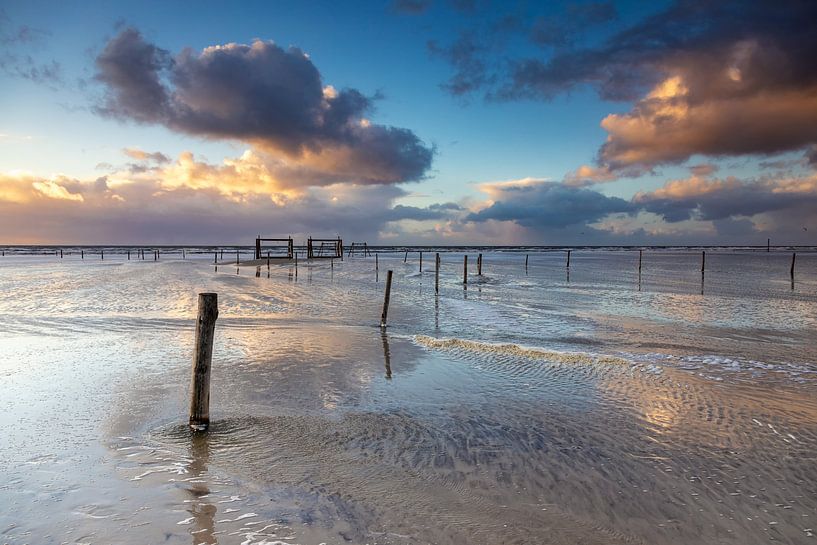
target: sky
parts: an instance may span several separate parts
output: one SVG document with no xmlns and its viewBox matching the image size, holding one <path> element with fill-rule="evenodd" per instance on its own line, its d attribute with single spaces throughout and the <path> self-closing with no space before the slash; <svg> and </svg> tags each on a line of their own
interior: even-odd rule
<svg viewBox="0 0 817 545">
<path fill-rule="evenodd" d="M 257 236 L 334 237 L 377 244 L 539 244 L 543 245 L 742 244 L 817 244 L 817 3 L 812 1 L 544 2 L 461 0 L 401 0 L 381 2 L 119 2 L 8 0 L 0 4 L 0 244 L 248 244 Z"/>
</svg>

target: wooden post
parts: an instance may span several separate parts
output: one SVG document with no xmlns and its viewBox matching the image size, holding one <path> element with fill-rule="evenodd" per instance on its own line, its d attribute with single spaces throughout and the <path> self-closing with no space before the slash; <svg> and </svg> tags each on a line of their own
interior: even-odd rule
<svg viewBox="0 0 817 545">
<path fill-rule="evenodd" d="M 81 250 L 81 259 L 85 260 L 84 259 L 84 250 Z"/>
<path fill-rule="evenodd" d="M 640 249 L 639 251 L 638 270 L 639 276 L 640 276 L 642 268 L 642 258 L 643 250 Z"/>
<path fill-rule="evenodd" d="M 260 259 L 261 257 L 261 246 L 260 235 L 256 240 L 255 259 Z"/>
<path fill-rule="evenodd" d="M 185 250 L 186 249 L 182 248 L 182 253 L 183 259 L 186 259 L 186 255 Z"/>
<path fill-rule="evenodd" d="M 478 255 L 478 259 L 477 263 L 478 269 L 478 275 L 481 276 L 482 276 L 482 260 L 483 258 L 481 253 L 479 254 Z"/>
<path fill-rule="evenodd" d="M 60 257 L 62 260 L 63 256 L 63 251 L 64 250 L 60 249 Z"/>
<path fill-rule="evenodd" d="M 770 252 L 770 238 L 767 238 L 767 253 Z"/>
<path fill-rule="evenodd" d="M 420 251 L 419 260 L 419 272 L 422 272 L 423 257 L 423 253 L 424 252 Z"/>
<path fill-rule="evenodd" d="M 130 250 L 128 250 L 127 253 L 127 260 L 130 260 Z"/>
<path fill-rule="evenodd" d="M 376 252 L 375 256 L 376 260 L 376 271 L 379 271 L 379 264 L 378 255 Z"/>
<path fill-rule="evenodd" d="M 408 262 L 407 261 L 408 250 L 407 252 L 406 250 L 404 258 L 404 263 Z"/>
<path fill-rule="evenodd" d="M 790 276 L 792 280 L 792 282 L 794 281 L 795 269 L 796 253 L 793 253 L 792 258 L 790 272 Z"/>
<path fill-rule="evenodd" d="M 199 293 L 198 298 L 198 314 L 195 333 L 195 352 L 193 362 L 189 419 L 189 425 L 196 431 L 206 431 L 209 426 L 210 375 L 212 358 L 215 326 L 218 315 L 217 293 Z"/>
<path fill-rule="evenodd" d="M 222 248 L 220 251 L 220 256 L 222 260 L 224 256 L 223 255 L 224 251 Z"/>
<path fill-rule="evenodd" d="M 296 252 L 294 253 L 295 269 L 295 276 L 297 279 L 298 273 L 298 253 Z"/>
<path fill-rule="evenodd" d="M 392 270 L 388 270 L 384 300 L 383 308 L 381 318 L 380 327 L 384 329 L 387 325 L 387 318 L 388 310 L 390 299 L 390 295 L 393 272 Z"/>
<path fill-rule="evenodd" d="M 440 258 L 440 254 L 436 252 L 435 265 L 435 293 L 439 295 L 439 280 Z"/>
<path fill-rule="evenodd" d="M 706 254 L 705 250 L 703 251 L 702 252 L 701 271 L 703 273 L 705 272 Z"/>
<path fill-rule="evenodd" d="M 463 276 L 463 284 L 467 284 L 467 272 L 468 266 L 467 268 L 468 262 L 468 256 L 464 255 Z"/>
<path fill-rule="evenodd" d="M 568 250 L 567 253 L 567 259 L 566 268 L 570 269 L 570 262 L 571 250 Z"/>
<path fill-rule="evenodd" d="M 101 250 L 101 260 L 104 260 L 104 250 Z"/>
<path fill-rule="evenodd" d="M 270 257 L 268 252 L 267 259 L 267 265 L 268 273 L 270 270 Z"/>
<path fill-rule="evenodd" d="M 214 264 L 217 265 L 218 259 L 218 251 L 214 252 Z"/>
<path fill-rule="evenodd" d="M 527 273 L 528 270 L 528 266 L 529 256 L 530 255 L 526 254 L 525 265 L 525 269 Z"/>
</svg>

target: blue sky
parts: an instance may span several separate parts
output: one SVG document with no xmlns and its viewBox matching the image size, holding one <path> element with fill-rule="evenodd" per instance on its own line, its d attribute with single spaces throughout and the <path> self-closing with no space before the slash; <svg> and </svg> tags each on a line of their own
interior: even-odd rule
<svg viewBox="0 0 817 545">
<path fill-rule="evenodd" d="M 786 38 L 804 30 L 797 23 L 814 10 L 800 2 L 782 3 L 767 15 L 736 1 L 711 14 L 703 31 L 693 24 L 703 16 L 684 3 L 618 3 L 606 2 L 518 3 L 405 1 L 378 3 L 249 2 L 226 9 L 223 3 L 125 2 L 6 2 L 0 10 L 0 175 L 0 207 L 9 220 L 5 242 L 161 242 L 239 241 L 261 230 L 306 234 L 331 229 L 363 239 L 412 243 L 762 243 L 768 235 L 788 243 L 814 243 L 814 168 L 810 158 L 817 135 L 807 127 L 767 127 L 773 119 L 816 120 L 813 69 L 799 71 L 800 58 L 814 43 L 795 48 Z M 344 120 L 344 136 L 317 131 L 289 147 L 285 128 L 261 128 L 262 136 L 236 128 L 239 120 L 221 120 L 231 126 L 200 128 L 204 118 L 180 119 L 177 108 L 199 108 L 199 103 L 173 101 L 174 115 L 140 112 L 124 102 L 133 82 L 117 79 L 105 70 L 132 70 L 122 49 L 105 68 L 99 61 L 115 42 L 123 47 L 154 46 L 174 59 L 156 75 L 170 97 L 180 95 L 179 56 L 188 47 L 195 61 L 187 66 L 213 85 L 213 74 L 203 75 L 206 47 L 250 43 L 257 39 L 278 46 L 271 53 L 299 47 L 317 71 L 321 86 L 357 91 L 367 102 Z M 413 148 L 373 143 L 377 131 L 351 126 L 362 119 L 373 126 L 405 130 Z M 145 220 L 121 216 L 127 205 L 158 210 Z M 660 145 L 633 133 L 657 128 L 668 135 Z M 791 70 L 775 73 L 765 58 L 770 50 Z M 264 96 L 230 93 L 226 80 L 227 100 L 265 101 Z M 48 218 L 15 233 L 16 218 Z M 803 112 L 777 112 L 770 105 L 784 100 Z M 712 112 L 747 112 L 745 124 Z M 451 89 L 458 74 L 470 83 L 466 91 Z M 156 163 L 134 152 L 161 153 L 167 160 Z M 192 217 L 199 223 L 186 232 L 178 219 Z M 356 164 L 339 163 L 340 152 L 353 154 Z M 270 73 L 271 87 L 291 75 Z M 740 88 L 712 85 L 721 77 Z M 275 70 L 276 65 L 258 64 L 252 70 Z M 584 178 L 569 175 L 585 165 Z M 219 212 L 208 224 L 208 206 Z M 209 181 L 191 180 L 205 170 Z M 189 152 L 193 159 L 184 166 L 180 158 Z M 305 158 L 302 150 L 325 150 Z"/>
</svg>

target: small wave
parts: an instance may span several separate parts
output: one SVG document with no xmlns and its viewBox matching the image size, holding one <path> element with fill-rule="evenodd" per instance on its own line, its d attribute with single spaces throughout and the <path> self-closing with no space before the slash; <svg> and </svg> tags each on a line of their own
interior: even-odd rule
<svg viewBox="0 0 817 545">
<path fill-rule="evenodd" d="M 415 343 L 431 349 L 450 350 L 464 350 L 475 352 L 508 355 L 532 359 L 572 364 L 602 364 L 629 365 L 633 363 L 624 358 L 580 352 L 563 352 L 534 347 L 526 347 L 511 343 L 499 344 L 456 338 L 435 338 L 417 334 L 413 339 Z"/>
</svg>

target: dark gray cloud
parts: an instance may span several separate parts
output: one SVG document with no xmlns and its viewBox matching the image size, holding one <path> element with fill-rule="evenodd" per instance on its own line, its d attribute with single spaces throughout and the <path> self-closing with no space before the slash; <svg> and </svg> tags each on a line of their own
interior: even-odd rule
<svg viewBox="0 0 817 545">
<path fill-rule="evenodd" d="M 319 71 L 304 52 L 294 47 L 284 49 L 270 42 L 256 41 L 251 45 L 233 44 L 210 47 L 198 53 L 188 48 L 175 56 L 146 41 L 136 29 L 126 28 L 111 40 L 97 58 L 97 79 L 105 85 L 106 95 L 96 110 L 103 115 L 165 126 L 173 130 L 209 138 L 242 140 L 275 155 L 284 154 L 305 170 L 319 165 L 320 172 L 337 171 L 348 181 L 360 183 L 397 183 L 422 179 L 431 164 L 435 150 L 425 145 L 411 130 L 372 124 L 365 118 L 373 109 L 372 99 L 353 89 L 335 90 L 324 85 Z"/>
<path fill-rule="evenodd" d="M 813 68 L 817 50 L 817 2 L 806 0 L 783 0 L 774 3 L 739 0 L 708 2 L 677 0 L 664 8 L 597 41 L 587 40 L 567 20 L 581 29 L 594 24 L 608 24 L 617 13 L 611 4 L 580 4 L 565 11 L 565 20 L 553 14 L 532 17 L 516 4 L 499 7 L 493 14 L 493 26 L 480 21 L 446 44 L 434 43 L 431 51 L 450 61 L 454 73 L 444 87 L 457 96 L 480 91 L 493 100 L 550 99 L 578 88 L 591 87 L 604 99 L 636 102 L 631 112 L 610 115 L 601 122 L 609 137 L 599 151 L 598 163 L 613 170 L 640 168 L 646 171 L 659 164 L 682 163 L 697 154 L 712 156 L 766 155 L 801 149 L 817 141 L 817 71 Z M 519 47 L 518 35 L 529 35 L 529 47 Z M 515 25 L 499 24 L 512 19 Z"/>
<path fill-rule="evenodd" d="M 425 12 L 431 5 L 431 0 L 394 0 L 393 6 L 396 11 L 409 14 L 419 14 Z"/>
<path fill-rule="evenodd" d="M 489 220 L 512 221 L 522 226 L 536 229 L 551 228 L 560 228 L 576 225 L 584 225 L 595 222 L 611 214 L 631 212 L 635 210 L 631 203 L 620 198 L 606 196 L 596 191 L 554 182 L 539 182 L 527 184 L 487 184 L 482 188 L 492 196 L 493 204 L 479 211 L 466 216 L 465 221 L 482 222 Z"/>
<path fill-rule="evenodd" d="M 50 36 L 49 32 L 26 25 L 15 26 L 6 13 L 0 10 L 0 56 L 0 71 L 10 76 L 29 80 L 39 84 L 43 84 L 55 89 L 64 84 L 62 65 L 54 60 L 39 60 L 34 50 L 41 49 L 45 40 Z"/>
<path fill-rule="evenodd" d="M 635 194 L 633 204 L 642 210 L 656 214 L 671 223 L 689 220 L 707 220 L 716 221 L 747 218 L 761 214 L 772 214 L 780 219 L 787 216 L 796 223 L 813 224 L 817 221 L 817 182 L 813 178 L 778 180 L 772 178 L 744 181 L 731 177 L 723 179 L 706 179 L 695 177 L 689 179 L 670 182 L 658 190 Z"/>
<path fill-rule="evenodd" d="M 396 205 L 390 211 L 390 221 L 411 220 L 421 221 L 428 220 L 438 220 L 452 218 L 456 217 L 457 213 L 463 210 L 461 206 L 455 203 L 437 203 L 424 207 L 418 207 L 402 205 Z"/>
</svg>

